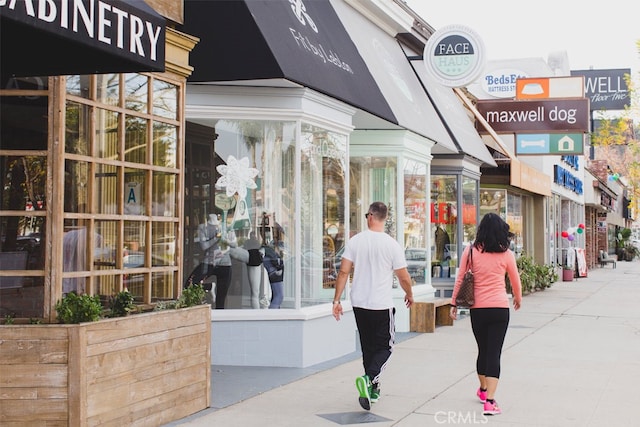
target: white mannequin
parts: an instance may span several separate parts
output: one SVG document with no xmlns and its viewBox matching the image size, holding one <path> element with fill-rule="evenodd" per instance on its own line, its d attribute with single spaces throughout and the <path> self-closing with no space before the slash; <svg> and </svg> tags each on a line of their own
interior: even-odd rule
<svg viewBox="0 0 640 427">
<path fill-rule="evenodd" d="M 251 305 L 253 309 L 260 309 L 260 290 L 263 277 L 263 270 L 261 258 L 259 264 L 255 265 L 247 264 L 247 271 L 251 294 Z M 260 248 L 260 244 L 256 237 L 255 232 L 251 232 L 250 237 L 244 244 L 245 249 L 252 251 L 256 251 Z"/>
</svg>

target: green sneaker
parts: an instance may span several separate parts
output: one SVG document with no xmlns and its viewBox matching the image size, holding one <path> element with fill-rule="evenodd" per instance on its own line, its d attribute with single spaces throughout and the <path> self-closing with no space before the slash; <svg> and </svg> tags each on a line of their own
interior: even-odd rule
<svg viewBox="0 0 640 427">
<path fill-rule="evenodd" d="M 378 384 L 372 384 L 370 391 L 370 399 L 371 403 L 374 403 L 378 401 L 380 397 L 380 389 Z"/>
<path fill-rule="evenodd" d="M 371 405 L 370 392 L 371 383 L 369 377 L 366 375 L 356 378 L 356 387 L 359 393 L 359 402 L 362 408 L 366 410 L 370 410 Z"/>
</svg>

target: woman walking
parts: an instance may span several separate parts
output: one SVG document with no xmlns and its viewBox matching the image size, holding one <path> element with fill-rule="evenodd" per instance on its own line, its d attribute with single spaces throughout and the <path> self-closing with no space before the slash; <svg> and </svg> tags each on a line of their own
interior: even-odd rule
<svg viewBox="0 0 640 427">
<path fill-rule="evenodd" d="M 509 250 L 512 235 L 509 231 L 509 226 L 498 214 L 490 213 L 483 217 L 478 227 L 475 241 L 464 250 L 459 265 L 466 266 L 470 250 L 473 250 L 472 261 L 472 269 L 474 276 L 474 290 L 475 302 L 470 309 L 470 316 L 473 333 L 477 344 L 478 352 L 476 368 L 480 386 L 476 393 L 480 401 L 484 403 L 483 415 L 496 415 L 502 413 L 495 399 L 495 395 L 500 375 L 500 365 L 501 353 L 509 321 L 509 300 L 506 292 L 505 273 L 508 274 L 513 294 L 513 306 L 516 311 L 521 307 L 521 284 L 514 253 Z M 449 315 L 454 319 L 458 318 L 455 302 L 464 274 L 457 275 L 452 296 L 452 307 Z"/>
</svg>

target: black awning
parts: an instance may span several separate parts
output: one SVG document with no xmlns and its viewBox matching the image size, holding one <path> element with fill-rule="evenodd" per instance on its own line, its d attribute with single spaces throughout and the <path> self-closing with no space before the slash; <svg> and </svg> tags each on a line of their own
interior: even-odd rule
<svg viewBox="0 0 640 427">
<path fill-rule="evenodd" d="M 194 68 L 194 73 L 189 77 L 188 82 L 215 82 L 274 79 L 285 79 L 313 89 L 396 124 L 397 120 L 366 65 L 328 0 L 317 0 L 292 3 L 286 0 L 223 0 L 217 1 L 185 0 L 185 32 L 201 39 L 190 55 L 190 63 Z"/>
<path fill-rule="evenodd" d="M 21 1 L 3 3 L 0 7 L 0 65 L 3 81 L 10 76 L 40 76 L 74 74 L 95 74 L 117 72 L 165 71 L 165 42 L 166 20 L 141 0 L 86 0 L 70 2 L 59 0 L 47 2 L 31 2 Z"/>
</svg>

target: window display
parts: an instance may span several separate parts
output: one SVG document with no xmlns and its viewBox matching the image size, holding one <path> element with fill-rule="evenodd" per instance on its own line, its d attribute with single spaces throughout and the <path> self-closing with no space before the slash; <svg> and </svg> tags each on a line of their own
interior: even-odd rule
<svg viewBox="0 0 640 427">
<path fill-rule="evenodd" d="M 453 277 L 451 270 L 455 268 L 457 260 L 457 244 L 459 240 L 457 233 L 458 207 L 458 199 L 457 176 L 453 175 L 431 175 L 431 233 L 433 244 L 431 248 L 431 276 L 435 278 L 446 278 Z"/>
</svg>

